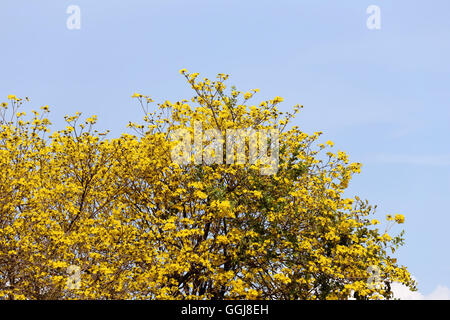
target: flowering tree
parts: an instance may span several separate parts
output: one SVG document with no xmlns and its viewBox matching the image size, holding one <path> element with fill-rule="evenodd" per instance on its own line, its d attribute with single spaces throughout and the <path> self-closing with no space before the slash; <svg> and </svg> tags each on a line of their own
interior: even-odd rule
<svg viewBox="0 0 450 320">
<path fill-rule="evenodd" d="M 351 298 L 375 299 L 392 297 L 390 285 L 394 281 L 416 288 L 407 269 L 390 256 L 403 241 L 402 234 L 393 237 L 377 228 L 378 221 L 369 219 L 375 208 L 358 198 L 346 198 L 344 194 L 352 175 L 360 171 L 360 163 L 350 163 L 345 152 L 332 153 L 333 142 L 318 144 L 319 132 L 309 135 L 289 123 L 301 107 L 295 106 L 293 113 L 281 113 L 276 106 L 284 100 L 279 97 L 251 106 L 250 101 L 258 90 L 243 93 L 225 86 L 228 75 L 219 74 L 214 82 L 182 69 L 181 73 L 195 92 L 193 99 L 171 103 L 167 101 L 154 108 L 148 95 L 134 94 L 145 113 L 144 124 L 128 124 L 136 133 L 108 139 L 106 134 L 94 130 L 95 116 L 82 121 L 79 113 L 66 117 L 67 127 L 63 130 L 50 132 L 47 105 L 29 119 L 20 108 L 24 101 L 14 96 L 2 104 L 0 142 L 0 298 L 25 299 L 343 299 Z M 238 151 L 229 147 L 224 140 L 203 139 L 209 129 L 226 137 L 228 131 L 237 129 L 258 131 L 260 140 L 249 140 L 241 150 L 245 160 L 251 156 L 252 141 L 263 149 L 267 147 L 260 138 L 271 130 L 277 131 L 276 172 L 262 174 L 263 161 L 237 161 Z M 180 140 L 175 135 L 181 128 L 190 142 L 197 135 L 195 123 L 201 123 L 200 141 L 195 148 L 179 150 Z M 388 226 L 405 221 L 402 215 L 388 216 Z M 175 161 L 173 149 L 184 152 L 184 162 Z M 211 144 L 216 148 L 210 152 L 216 162 L 205 163 Z M 216 150 L 230 151 L 224 156 Z M 268 139 L 268 147 L 276 141 Z"/>
</svg>

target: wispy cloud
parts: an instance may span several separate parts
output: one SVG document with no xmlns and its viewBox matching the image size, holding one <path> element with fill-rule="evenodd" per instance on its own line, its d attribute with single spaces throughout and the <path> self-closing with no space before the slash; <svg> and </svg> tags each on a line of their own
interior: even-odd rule
<svg viewBox="0 0 450 320">
<path fill-rule="evenodd" d="M 381 163 L 398 164 L 420 165 L 433 166 L 450 166 L 450 155 L 420 155 L 398 154 L 378 154 L 372 157 L 372 161 Z"/>
</svg>

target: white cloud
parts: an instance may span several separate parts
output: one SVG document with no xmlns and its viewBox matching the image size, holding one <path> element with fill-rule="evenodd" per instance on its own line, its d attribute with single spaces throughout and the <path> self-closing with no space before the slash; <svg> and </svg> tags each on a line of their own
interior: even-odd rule
<svg viewBox="0 0 450 320">
<path fill-rule="evenodd" d="M 434 291 L 427 295 L 424 295 L 417 291 L 415 292 L 410 291 L 409 288 L 402 284 L 398 283 L 393 283 L 391 287 L 395 298 L 403 300 L 450 300 L 450 290 L 447 286 L 438 285 Z"/>
<path fill-rule="evenodd" d="M 424 300 L 425 298 L 422 294 L 417 291 L 413 292 L 406 286 L 402 284 L 398 283 L 394 282 L 396 283 L 392 283 L 391 288 L 394 298 L 397 298 L 403 300 Z"/>
<path fill-rule="evenodd" d="M 450 300 L 450 289 L 447 287 L 439 285 L 432 293 L 427 296 L 427 299 L 438 300 Z"/>
</svg>

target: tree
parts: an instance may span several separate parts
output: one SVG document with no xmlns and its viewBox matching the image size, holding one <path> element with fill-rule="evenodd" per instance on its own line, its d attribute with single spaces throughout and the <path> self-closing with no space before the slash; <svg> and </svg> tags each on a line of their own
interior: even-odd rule
<svg viewBox="0 0 450 320">
<path fill-rule="evenodd" d="M 363 299 L 392 298 L 390 284 L 395 281 L 415 289 L 415 284 L 406 268 L 390 256 L 403 241 L 403 232 L 393 238 L 377 228 L 378 221 L 369 219 L 375 208 L 358 198 L 345 198 L 344 193 L 352 176 L 360 171 L 361 163 L 350 163 L 345 152 L 331 153 L 332 141 L 318 145 L 319 132 L 309 135 L 289 123 L 302 106 L 294 106 L 294 113 L 281 113 L 276 106 L 284 100 L 279 97 L 248 106 L 257 89 L 244 93 L 225 86 L 228 75 L 219 74 L 216 81 L 198 80 L 198 73 L 189 74 L 184 68 L 181 72 L 195 93 L 191 101 L 165 102 L 153 108 L 151 98 L 137 93 L 133 95 L 139 102 L 145 114 L 143 124 L 129 123 L 135 134 L 124 133 L 119 138 L 107 138 L 107 134 L 94 130 L 95 116 L 82 121 L 80 112 L 66 118 L 67 128 L 51 133 L 47 105 L 28 120 L 19 110 L 24 101 L 12 95 L 2 104 L 0 142 L 0 297 L 14 299 L 344 299 L 352 297 Z M 253 161 L 235 161 L 235 149 L 223 155 L 216 150 L 226 150 L 228 142 L 238 142 L 238 135 L 229 140 L 203 139 L 193 148 L 184 150 L 184 162 L 177 161 L 180 129 L 185 135 L 182 139 L 196 138 L 196 122 L 206 134 L 209 129 L 225 137 L 232 130 L 253 130 L 242 150 L 245 160 L 252 158 L 252 141 L 263 150 Z M 263 161 L 264 156 L 278 154 L 276 171 L 268 174 L 261 170 L 273 164 Z M 405 221 L 402 215 L 388 216 L 390 225 Z M 205 164 L 208 154 L 217 161 Z"/>
</svg>

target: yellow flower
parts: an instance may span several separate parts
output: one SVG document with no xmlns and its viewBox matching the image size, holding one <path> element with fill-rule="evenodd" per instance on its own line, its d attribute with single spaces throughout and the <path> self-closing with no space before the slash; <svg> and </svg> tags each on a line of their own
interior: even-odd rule
<svg viewBox="0 0 450 320">
<path fill-rule="evenodd" d="M 183 68 L 182 70 L 181 68 L 180 72 L 179 70 L 180 74 L 183 74 L 187 72 L 187 70 Z"/>
<path fill-rule="evenodd" d="M 395 221 L 400 224 L 404 223 L 405 219 L 404 215 L 398 214 L 396 214 L 395 217 Z"/>
<path fill-rule="evenodd" d="M 384 241 L 391 241 L 392 239 L 390 235 L 386 233 L 385 233 L 381 236 L 381 240 Z"/>
<path fill-rule="evenodd" d="M 282 97 L 276 96 L 273 101 L 273 103 L 279 103 L 284 101 L 284 99 Z"/>
<path fill-rule="evenodd" d="M 207 194 L 204 193 L 204 192 L 197 190 L 196 189 L 195 194 L 196 196 L 201 199 L 205 199 L 207 198 Z"/>
<path fill-rule="evenodd" d="M 230 203 L 227 199 L 226 201 L 222 201 L 219 203 L 219 207 L 224 210 L 226 210 L 230 208 Z"/>
<path fill-rule="evenodd" d="M 262 196 L 262 192 L 260 191 L 253 191 L 253 193 L 257 198 L 261 198 Z"/>
</svg>

